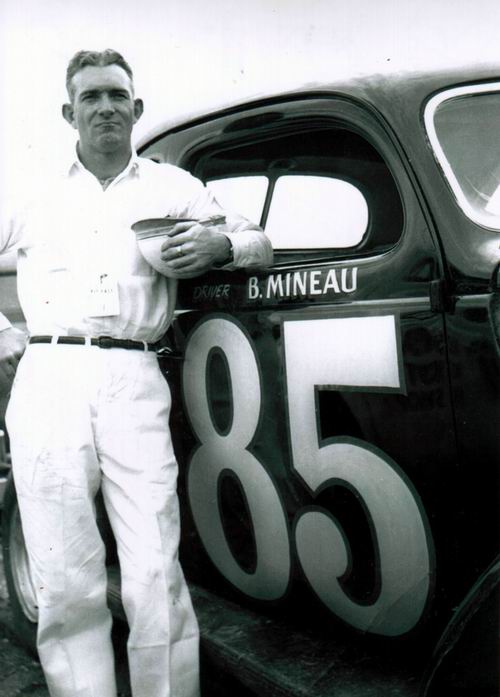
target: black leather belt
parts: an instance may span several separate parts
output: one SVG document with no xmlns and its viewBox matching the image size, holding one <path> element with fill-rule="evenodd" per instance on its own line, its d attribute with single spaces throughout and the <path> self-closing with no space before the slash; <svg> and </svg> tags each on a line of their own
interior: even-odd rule
<svg viewBox="0 0 500 697">
<path fill-rule="evenodd" d="M 144 342 L 127 339 L 118 339 L 108 336 L 90 337 L 90 345 L 104 349 L 115 348 L 120 348 L 130 350 L 153 351 L 157 352 L 159 348 L 158 344 Z M 89 340 L 82 336 L 58 336 L 54 343 L 72 345 L 85 345 Z M 29 343 L 32 344 L 52 343 L 53 337 L 49 335 L 36 335 L 29 338 Z"/>
</svg>

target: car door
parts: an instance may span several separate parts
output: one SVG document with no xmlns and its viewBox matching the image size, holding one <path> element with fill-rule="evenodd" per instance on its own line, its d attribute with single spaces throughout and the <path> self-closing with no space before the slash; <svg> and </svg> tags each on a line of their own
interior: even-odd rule
<svg viewBox="0 0 500 697">
<path fill-rule="evenodd" d="M 186 545 L 184 563 L 189 576 L 245 603 L 285 608 L 288 616 L 319 617 L 322 624 L 345 625 L 377 636 L 398 637 L 415 631 L 453 602 L 453 581 L 457 572 L 457 547 L 452 534 L 458 506 L 453 490 L 456 459 L 442 308 L 436 299 L 443 266 L 431 223 L 400 142 L 373 109 L 346 95 L 305 96 L 252 105 L 168 132 L 148 145 L 143 154 L 188 168 L 212 187 L 221 203 L 261 223 L 275 245 L 274 267 L 265 271 L 214 272 L 180 285 L 175 334 L 186 355 L 181 370 L 170 375 L 183 413 L 173 425 L 179 459 Z"/>
</svg>

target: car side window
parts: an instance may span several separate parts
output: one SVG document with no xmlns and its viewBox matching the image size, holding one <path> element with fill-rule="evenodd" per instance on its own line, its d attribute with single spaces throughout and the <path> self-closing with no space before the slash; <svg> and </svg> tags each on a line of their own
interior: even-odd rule
<svg viewBox="0 0 500 697">
<path fill-rule="evenodd" d="M 292 249 L 301 248 L 312 249 L 347 248 L 355 246 L 361 242 L 368 226 L 368 205 L 362 193 L 353 185 L 337 178 L 311 175 L 280 176 L 276 181 L 265 226 L 266 232 L 275 249 Z M 241 176 L 208 181 L 207 184 L 223 207 L 237 212 L 253 221 L 262 219 L 268 183 L 267 177 L 251 177 Z"/>
<path fill-rule="evenodd" d="M 389 168 L 381 156 L 363 136 L 343 128 L 313 128 L 293 134 L 276 134 L 274 138 L 204 154 L 197 162 L 194 171 L 214 192 L 220 203 L 261 224 L 273 243 L 275 251 L 287 258 L 298 254 L 309 256 L 313 253 L 323 256 L 370 254 L 381 252 L 393 246 L 402 234 L 404 218 L 399 192 Z"/>
<path fill-rule="evenodd" d="M 262 226 L 272 241 L 275 252 L 275 262 L 294 263 L 316 259 L 350 258 L 380 254 L 397 244 L 403 233 L 405 218 L 401 195 L 393 173 L 380 149 L 385 147 L 379 124 L 357 106 L 325 100 L 309 103 L 301 99 L 258 114 L 253 110 L 190 126 L 156 139 L 143 150 L 144 155 L 183 166 L 207 184 L 224 207 L 237 212 Z M 392 150 L 386 155 L 392 163 Z"/>
</svg>

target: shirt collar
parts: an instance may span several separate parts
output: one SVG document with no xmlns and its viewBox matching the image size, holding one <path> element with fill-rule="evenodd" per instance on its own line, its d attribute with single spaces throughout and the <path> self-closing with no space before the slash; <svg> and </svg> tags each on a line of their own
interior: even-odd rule
<svg viewBox="0 0 500 697">
<path fill-rule="evenodd" d="M 67 160 L 63 167 L 62 172 L 63 176 L 70 178 L 78 173 L 89 173 L 79 158 L 77 148 L 76 146 L 72 157 Z M 140 170 L 140 159 L 134 147 L 132 149 L 132 153 L 129 161 L 124 170 L 116 175 L 115 179 L 120 178 L 120 179 L 129 175 L 134 176 L 139 176 Z"/>
</svg>

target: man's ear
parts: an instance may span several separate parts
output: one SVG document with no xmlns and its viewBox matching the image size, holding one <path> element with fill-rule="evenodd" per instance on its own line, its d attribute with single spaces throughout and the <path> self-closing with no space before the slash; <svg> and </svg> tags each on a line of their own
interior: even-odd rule
<svg viewBox="0 0 500 697">
<path fill-rule="evenodd" d="M 144 105 L 142 99 L 138 98 L 134 100 L 134 123 L 137 122 L 143 113 L 144 109 Z"/>
<path fill-rule="evenodd" d="M 74 117 L 74 110 L 72 104 L 68 103 L 64 103 L 62 107 L 62 113 L 63 117 L 72 127 L 76 129 L 77 127 Z"/>
</svg>

